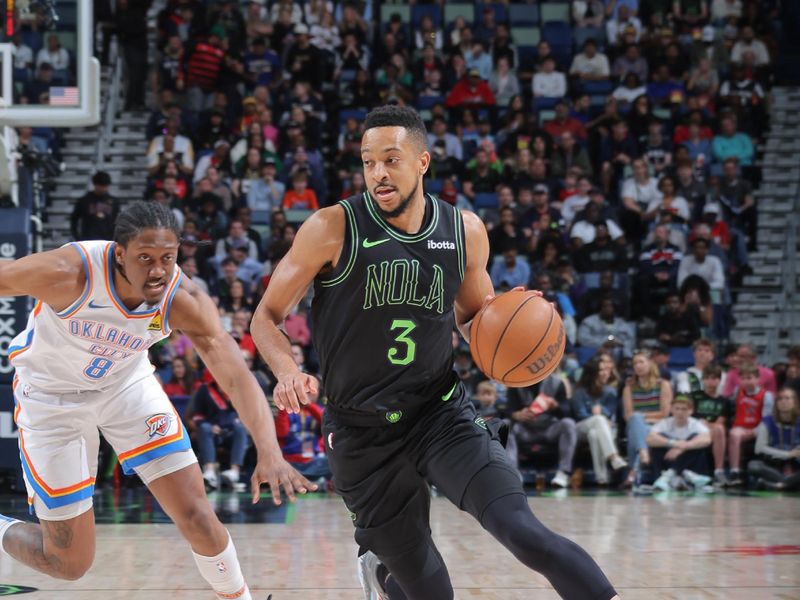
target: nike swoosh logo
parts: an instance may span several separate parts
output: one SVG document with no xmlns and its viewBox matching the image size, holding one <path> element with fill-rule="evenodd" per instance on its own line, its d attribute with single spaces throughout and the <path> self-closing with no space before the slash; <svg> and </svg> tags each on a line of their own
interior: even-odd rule
<svg viewBox="0 0 800 600">
<path fill-rule="evenodd" d="M 364 239 L 363 243 L 362 244 L 363 248 L 370 248 L 381 244 L 390 241 L 389 237 L 386 239 L 379 240 L 370 242 L 368 239 Z"/>
<path fill-rule="evenodd" d="M 100 309 L 109 308 L 109 306 L 103 305 L 99 305 L 95 304 L 93 300 L 90 300 L 89 304 L 88 302 L 88 307 L 91 308 L 96 309 Z"/>
</svg>

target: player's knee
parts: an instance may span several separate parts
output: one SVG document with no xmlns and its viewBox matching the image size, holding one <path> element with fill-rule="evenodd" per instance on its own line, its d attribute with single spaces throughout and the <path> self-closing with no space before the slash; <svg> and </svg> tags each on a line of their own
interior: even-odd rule
<svg viewBox="0 0 800 600">
<path fill-rule="evenodd" d="M 570 433 L 575 433 L 576 429 L 576 422 L 571 418 L 567 417 L 560 420 L 561 421 L 562 428 L 566 431 Z"/>
<path fill-rule="evenodd" d="M 88 571 L 92 564 L 93 560 L 90 559 L 79 561 L 72 561 L 61 566 L 57 574 L 58 577 L 65 580 L 74 581 L 82 578 Z"/>
<path fill-rule="evenodd" d="M 212 537 L 218 525 L 218 520 L 211 508 L 207 500 L 203 497 L 186 503 L 186 505 L 176 517 L 177 524 L 183 530 L 184 534 L 193 538 L 200 538 L 207 539 Z"/>
</svg>

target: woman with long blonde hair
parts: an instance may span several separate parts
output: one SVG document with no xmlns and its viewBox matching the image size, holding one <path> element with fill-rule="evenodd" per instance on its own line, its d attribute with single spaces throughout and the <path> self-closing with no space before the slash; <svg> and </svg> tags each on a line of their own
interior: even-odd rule
<svg viewBox="0 0 800 600">
<path fill-rule="evenodd" d="M 648 351 L 640 350 L 633 354 L 633 374 L 626 382 L 622 393 L 624 416 L 626 423 L 628 462 L 632 467 L 626 484 L 632 485 L 641 466 L 650 464 L 650 457 L 646 440 L 647 434 L 654 423 L 668 416 L 673 394 L 671 382 L 661 379 L 657 365 L 652 359 Z"/>
</svg>

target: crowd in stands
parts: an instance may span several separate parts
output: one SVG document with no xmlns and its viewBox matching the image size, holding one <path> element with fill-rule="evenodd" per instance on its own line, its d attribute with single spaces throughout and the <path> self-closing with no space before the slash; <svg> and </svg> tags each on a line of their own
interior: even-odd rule
<svg viewBox="0 0 800 600">
<path fill-rule="evenodd" d="M 761 485 L 779 488 L 798 484 L 800 429 L 798 415 L 799 349 L 780 370 L 758 365 L 756 351 L 744 345 L 728 352 L 733 288 L 749 270 L 748 253 L 756 248 L 758 208 L 753 192 L 760 179 L 755 150 L 769 129 L 767 106 L 777 39 L 781 35 L 778 0 L 577 0 L 570 2 L 485 3 L 252 0 L 248 2 L 171 0 L 158 17 L 158 54 L 152 67 L 155 99 L 147 128 L 147 199 L 170 207 L 183 227 L 180 268 L 216 300 L 221 316 L 268 395 L 275 381 L 256 353 L 248 328 L 251 314 L 302 221 L 314 210 L 366 191 L 360 157 L 361 123 L 369 108 L 388 102 L 415 106 L 428 124 L 431 162 L 424 186 L 444 201 L 478 213 L 486 223 L 492 255 L 487 268 L 498 292 L 520 285 L 543 291 L 563 316 L 569 346 L 560 372 L 530 389 L 506 389 L 485 379 L 454 335 L 455 366 L 482 414 L 508 420 L 511 432 L 509 449 L 515 464 L 543 463 L 555 469 L 552 485 L 566 488 L 590 464 L 596 484 L 705 489 L 709 484 L 742 485 L 746 458 Z M 194 431 L 209 487 L 236 482 L 248 448 L 229 402 L 203 369 L 186 338 L 176 333 L 152 354 L 160 375 Z M 318 436 L 322 397 L 300 415 L 275 414 L 285 454 L 315 478 L 330 476 Z M 304 298 L 285 324 L 298 365 L 312 374 L 319 370 L 310 342 L 309 298 Z M 75 235 L 111 236 L 110 209 L 91 199 L 76 206 Z M 219 480 L 215 472 L 216 446 L 225 439 L 232 441 Z M 129 107 L 143 104 L 141 90 L 129 85 Z"/>
</svg>

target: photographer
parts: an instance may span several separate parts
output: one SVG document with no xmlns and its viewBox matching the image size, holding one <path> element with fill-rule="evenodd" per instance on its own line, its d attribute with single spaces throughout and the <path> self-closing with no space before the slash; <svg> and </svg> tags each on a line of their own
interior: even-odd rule
<svg viewBox="0 0 800 600">
<path fill-rule="evenodd" d="M 114 224 L 119 210 L 119 202 L 108 193 L 111 180 L 109 174 L 103 171 L 99 171 L 92 177 L 93 189 L 77 200 L 70 218 L 71 233 L 74 240 L 113 239 Z"/>
</svg>

